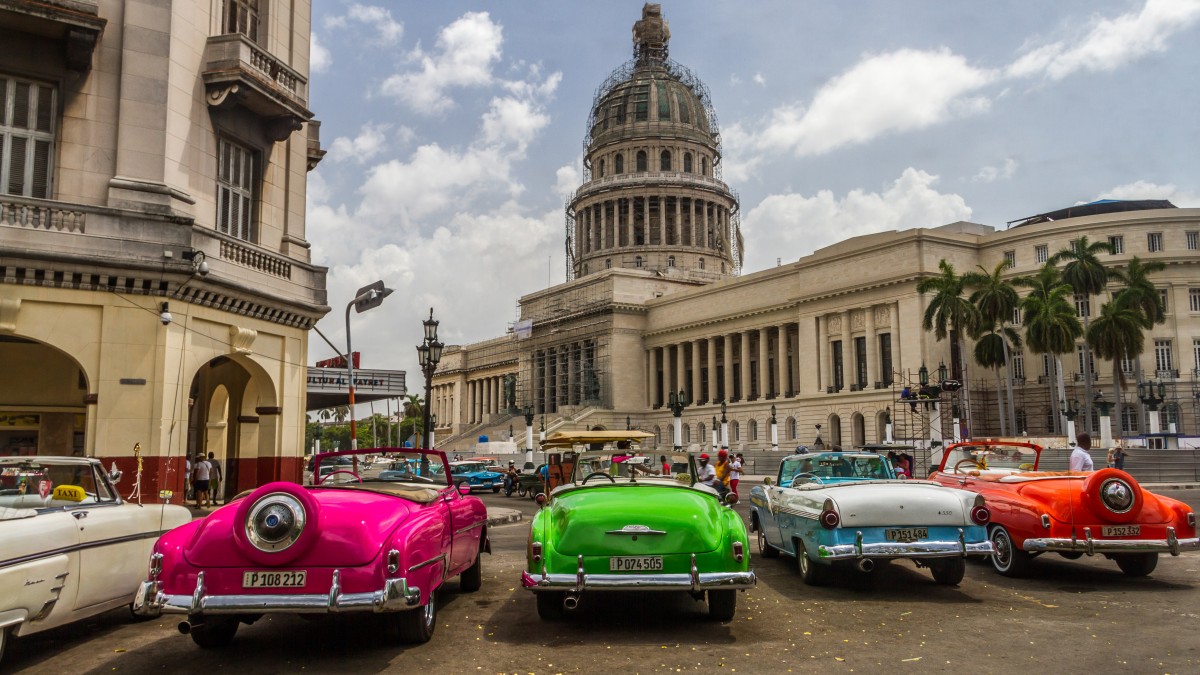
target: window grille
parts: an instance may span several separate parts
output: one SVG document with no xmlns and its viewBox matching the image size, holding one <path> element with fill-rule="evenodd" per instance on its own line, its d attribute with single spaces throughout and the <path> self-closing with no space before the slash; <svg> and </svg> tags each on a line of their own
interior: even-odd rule
<svg viewBox="0 0 1200 675">
<path fill-rule="evenodd" d="M 1048 261 L 1048 245 L 1037 245 L 1035 248 L 1035 259 L 1038 264 L 1042 264 Z"/>
<path fill-rule="evenodd" d="M 0 193 L 28 197 L 47 199 L 51 197 L 52 163 L 56 129 L 56 90 L 49 85 L 11 77 L 0 74 Z"/>
<path fill-rule="evenodd" d="M 1154 343 L 1156 370 L 1160 372 L 1173 370 L 1172 347 L 1172 341 L 1168 339 L 1166 340 L 1155 340 Z"/>
<path fill-rule="evenodd" d="M 1162 233 L 1149 233 L 1147 236 L 1147 244 L 1149 252 L 1159 252 L 1163 250 Z"/>
<path fill-rule="evenodd" d="M 1200 232 L 1196 231 L 1189 231 L 1185 233 L 1187 250 L 1196 250 L 1200 249 Z"/>
<path fill-rule="evenodd" d="M 1189 291 L 1189 308 L 1191 312 L 1200 312 L 1200 288 L 1191 288 Z"/>
<path fill-rule="evenodd" d="M 1108 236 L 1108 242 L 1114 254 L 1124 254 L 1123 236 Z"/>
<path fill-rule="evenodd" d="M 1015 251 L 1009 250 L 1011 251 L 1005 251 L 1004 254 L 1005 261 L 1008 263 L 1009 267 L 1016 267 L 1016 260 Z"/>
<path fill-rule="evenodd" d="M 660 155 L 660 171 L 671 171 L 672 161 L 670 150 L 663 150 Z"/>
<path fill-rule="evenodd" d="M 256 42 L 258 41 L 259 19 L 259 0 L 225 0 L 224 29 L 225 34 L 241 33 Z"/>
<path fill-rule="evenodd" d="M 222 136 L 219 140 L 217 207 L 217 231 L 248 241 L 253 241 L 256 222 L 255 188 L 257 183 L 258 163 L 255 152 Z"/>
</svg>

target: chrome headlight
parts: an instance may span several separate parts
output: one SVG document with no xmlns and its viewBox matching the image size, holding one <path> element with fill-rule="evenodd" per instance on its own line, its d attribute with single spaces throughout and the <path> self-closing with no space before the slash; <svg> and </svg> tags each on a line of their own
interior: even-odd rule
<svg viewBox="0 0 1200 675">
<path fill-rule="evenodd" d="M 1134 490 L 1129 483 L 1119 478 L 1110 478 L 1101 483 L 1099 490 L 1102 503 L 1110 510 L 1115 513 L 1125 513 L 1131 510 L 1135 502 Z"/>
<path fill-rule="evenodd" d="M 302 504 L 294 497 L 285 493 L 270 493 L 259 499 L 250 509 L 245 527 L 248 541 L 256 548 L 269 553 L 285 550 L 296 542 L 303 532 L 306 522 L 306 515 Z"/>
</svg>

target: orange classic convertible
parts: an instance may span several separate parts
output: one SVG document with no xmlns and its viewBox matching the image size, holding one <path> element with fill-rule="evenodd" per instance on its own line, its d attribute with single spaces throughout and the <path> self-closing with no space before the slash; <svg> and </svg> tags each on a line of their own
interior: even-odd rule
<svg viewBox="0 0 1200 675">
<path fill-rule="evenodd" d="M 1001 575 L 1017 577 L 1027 574 L 1032 557 L 1051 551 L 1069 559 L 1100 554 L 1112 560 L 1129 576 L 1146 576 L 1155 569 L 1160 552 L 1178 556 L 1181 552 L 1200 550 L 1195 512 L 1185 503 L 1147 491 L 1127 472 L 1109 468 L 1087 472 L 1039 471 L 1043 447 L 1025 442 L 978 440 L 949 445 L 932 479 L 949 486 L 983 494 L 992 515 L 988 533 L 994 548 L 992 564 Z"/>
</svg>

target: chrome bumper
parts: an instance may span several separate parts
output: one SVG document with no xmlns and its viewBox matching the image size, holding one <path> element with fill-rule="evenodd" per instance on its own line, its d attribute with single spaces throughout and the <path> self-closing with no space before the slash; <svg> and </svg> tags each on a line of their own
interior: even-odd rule
<svg viewBox="0 0 1200 675">
<path fill-rule="evenodd" d="M 862 532 L 856 532 L 855 543 L 829 546 L 822 545 L 818 547 L 818 556 L 823 560 L 855 560 L 867 558 L 906 558 L 911 559 L 980 556 L 989 556 L 995 551 L 990 541 L 966 543 L 964 531 L 960 528 L 958 532 L 958 539 L 954 541 L 933 541 L 864 543 Z"/>
<path fill-rule="evenodd" d="M 387 579 L 380 591 L 361 593 L 341 593 L 339 571 L 334 571 L 331 589 L 325 594 L 208 595 L 204 585 L 204 572 L 198 573 L 196 587 L 191 595 L 174 595 L 161 592 L 161 582 L 156 580 L 145 581 L 140 584 L 133 602 L 133 611 L 140 616 L 154 617 L 163 614 L 215 615 L 222 614 L 385 612 L 401 611 L 417 607 L 420 600 L 420 589 L 408 586 L 406 579 Z"/>
<path fill-rule="evenodd" d="M 566 591 L 577 593 L 587 590 L 598 591 L 620 591 L 631 590 L 654 591 L 676 591 L 733 590 L 753 588 L 756 584 L 754 571 L 700 573 L 696 565 L 696 556 L 692 553 L 689 573 L 654 574 L 586 574 L 584 570 L 582 554 L 577 559 L 577 572 L 573 574 L 547 574 L 544 565 L 540 575 L 535 576 L 524 570 L 522 574 L 522 587 L 532 591 Z"/>
<path fill-rule="evenodd" d="M 1145 552 L 1166 552 L 1177 557 L 1181 552 L 1200 550 L 1200 538 L 1177 539 L 1174 527 L 1167 527 L 1167 539 L 1107 539 L 1097 540 L 1092 537 L 1091 528 L 1084 528 L 1084 538 L 1080 539 L 1073 535 L 1071 538 L 1029 538 L 1024 541 L 1023 547 L 1026 552 L 1074 552 L 1085 553 L 1090 556 L 1096 553 Z"/>
</svg>

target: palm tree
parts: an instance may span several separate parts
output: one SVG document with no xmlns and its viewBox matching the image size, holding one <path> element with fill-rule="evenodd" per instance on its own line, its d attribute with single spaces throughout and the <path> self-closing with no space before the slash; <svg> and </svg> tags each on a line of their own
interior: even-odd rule
<svg viewBox="0 0 1200 675">
<path fill-rule="evenodd" d="M 1164 263 L 1157 261 L 1144 262 L 1137 256 L 1133 256 L 1124 270 L 1114 270 L 1111 277 L 1125 286 L 1114 295 L 1127 296 L 1129 302 L 1137 307 L 1142 319 L 1141 326 L 1147 330 L 1165 321 L 1165 310 L 1160 293 L 1149 277 L 1151 273 L 1163 271 L 1167 267 Z M 1142 381 L 1142 370 L 1140 356 L 1144 350 L 1144 343 L 1142 349 L 1126 354 L 1126 358 L 1134 358 L 1136 381 Z M 1145 411 L 1139 406 L 1139 420 L 1145 418 Z"/>
<path fill-rule="evenodd" d="M 997 399 L 1000 415 L 1001 435 L 1008 435 L 1008 425 L 1004 403 L 1000 377 L 1000 368 L 1008 364 L 1009 343 L 1015 348 L 1021 348 L 1021 339 L 1016 330 L 1008 326 L 999 326 L 993 325 L 989 331 L 977 337 L 974 352 L 975 362 L 984 367 L 993 369 L 996 377 Z M 1010 387 L 1009 392 L 1010 396 L 1008 410 L 1012 411 L 1011 392 L 1011 377 L 1009 383 Z M 1015 418 L 1012 423 L 1015 431 Z"/>
<path fill-rule="evenodd" d="M 1124 380 L 1120 364 L 1121 359 L 1130 355 L 1140 355 L 1144 349 L 1145 335 L 1143 331 L 1146 319 L 1139 304 L 1139 298 L 1134 294 L 1119 293 L 1109 302 L 1104 304 L 1096 321 L 1089 326 L 1086 336 L 1087 341 L 1101 359 L 1110 359 L 1113 364 L 1114 395 L 1119 429 L 1123 431 L 1122 384 Z"/>
<path fill-rule="evenodd" d="M 406 396 L 403 402 L 403 408 L 405 417 L 414 419 L 413 427 L 416 432 L 419 439 L 423 438 L 424 428 L 423 402 L 419 394 L 411 394 Z"/>
<path fill-rule="evenodd" d="M 1090 319 L 1090 298 L 1100 294 L 1105 288 L 1111 273 L 1100 260 L 1098 256 L 1101 252 L 1111 254 L 1114 250 L 1109 243 L 1101 241 L 1089 242 L 1088 237 L 1084 235 L 1071 242 L 1069 246 L 1052 255 L 1048 262 L 1055 265 L 1065 261 L 1062 277 L 1065 282 L 1071 285 L 1075 292 L 1085 297 L 1087 311 L 1083 312 L 1083 328 L 1086 334 Z M 1085 386 L 1085 401 L 1092 402 L 1092 368 L 1091 349 L 1086 339 L 1083 344 L 1083 374 Z M 1091 429 L 1091 408 L 1088 404 L 1084 409 L 1084 421 L 1086 429 Z"/>
<path fill-rule="evenodd" d="M 1054 355 L 1057 387 L 1057 398 L 1051 395 L 1051 404 L 1055 412 L 1056 428 L 1054 433 L 1060 433 L 1064 425 L 1058 410 L 1058 400 L 1065 400 L 1065 387 L 1062 377 L 1061 354 L 1074 352 L 1075 342 L 1084 332 L 1070 297 L 1074 294 L 1072 287 L 1063 282 L 1056 267 L 1048 261 L 1034 277 L 1019 278 L 1014 280 L 1015 285 L 1030 288 L 1031 292 L 1020 301 L 1020 307 L 1026 315 L 1026 342 L 1034 353 Z"/>
<path fill-rule="evenodd" d="M 963 394 L 967 428 L 974 429 L 969 400 L 970 385 L 967 375 L 967 362 L 962 345 L 963 335 L 974 335 L 980 323 L 980 313 L 978 308 L 963 296 L 965 290 L 964 277 L 958 275 L 952 263 L 942 259 L 939 263 L 940 275 L 919 280 L 916 291 L 921 294 L 933 293 L 923 317 L 923 330 L 933 331 L 938 341 L 946 339 L 953 333 L 960 359 L 960 365 L 964 383 Z"/>
<path fill-rule="evenodd" d="M 1012 283 L 1003 278 L 1003 274 L 1012 264 L 1006 259 L 998 263 L 990 273 L 983 266 L 978 266 L 980 272 L 972 272 L 964 275 L 965 286 L 975 289 L 968 300 L 979 309 L 983 327 L 987 327 L 991 335 L 997 335 L 984 350 L 985 358 L 981 360 L 980 344 L 976 343 L 976 362 L 985 367 L 994 367 L 998 379 L 1000 365 L 1008 366 L 1010 362 L 1009 346 L 1019 347 L 1021 343 L 1019 334 L 1004 327 L 1011 320 L 1020 299 Z M 1000 395 L 998 390 L 998 405 L 1001 411 L 1001 433 L 1006 434 L 1008 425 L 1016 429 L 1013 401 L 1011 367 L 1006 369 L 1007 395 L 1007 416 L 1000 401 Z M 997 362 L 994 356 L 999 356 L 1003 359 Z M 998 347 L 1001 353 L 996 353 Z"/>
<path fill-rule="evenodd" d="M 343 423 L 349 416 L 350 410 L 348 406 L 337 406 L 334 410 L 334 419 L 339 424 Z"/>
</svg>

